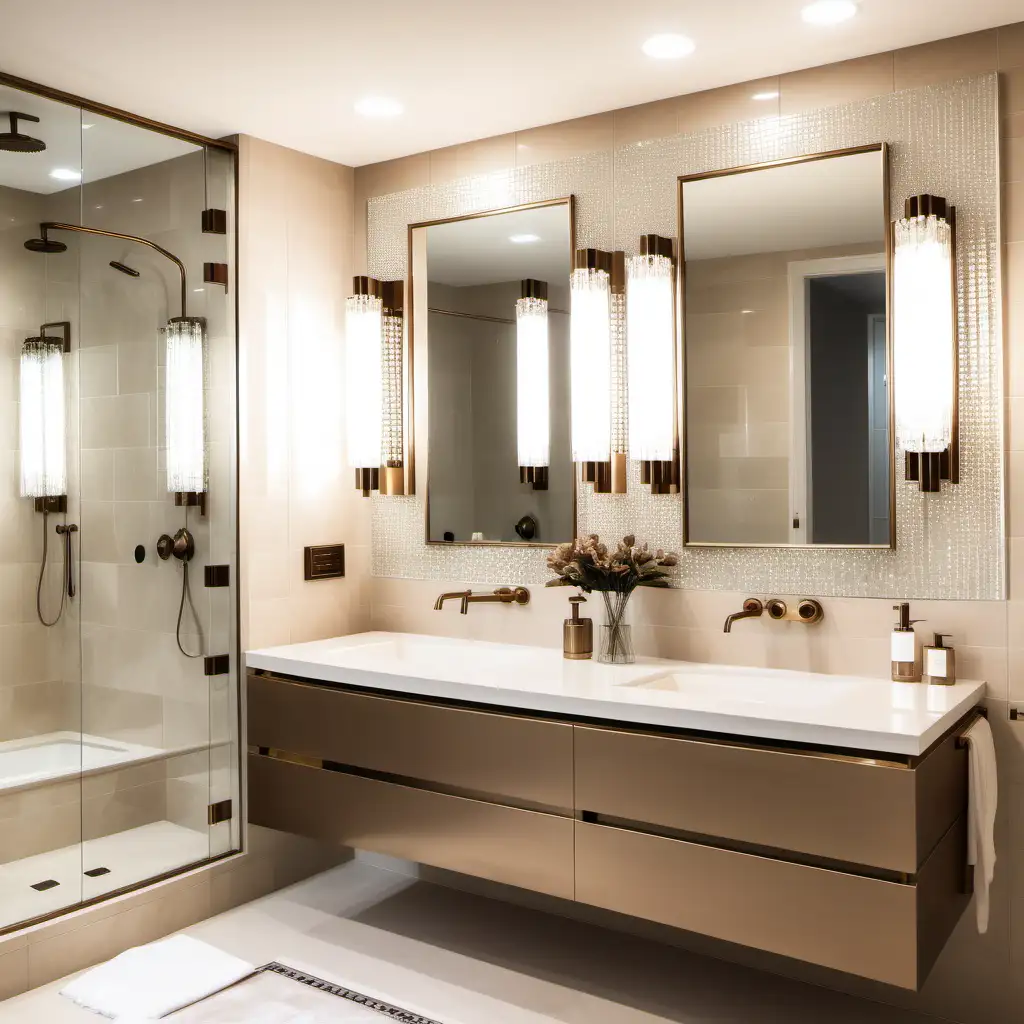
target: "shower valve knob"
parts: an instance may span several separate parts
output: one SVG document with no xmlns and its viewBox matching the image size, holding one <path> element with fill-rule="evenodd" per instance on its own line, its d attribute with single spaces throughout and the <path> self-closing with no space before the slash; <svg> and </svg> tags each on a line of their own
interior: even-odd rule
<svg viewBox="0 0 1024 1024">
<path fill-rule="evenodd" d="M 195 543 L 192 535 L 187 529 L 183 528 L 177 531 L 173 537 L 167 534 L 162 535 L 157 542 L 157 551 L 160 558 L 165 561 L 172 556 L 184 562 L 191 560 L 195 553 Z"/>
</svg>

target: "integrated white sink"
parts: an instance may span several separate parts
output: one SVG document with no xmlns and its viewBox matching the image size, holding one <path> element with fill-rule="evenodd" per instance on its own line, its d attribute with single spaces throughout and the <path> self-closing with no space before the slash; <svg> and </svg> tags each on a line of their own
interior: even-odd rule
<svg viewBox="0 0 1024 1024">
<path fill-rule="evenodd" d="M 984 695 L 985 683 L 964 681 L 950 687 L 892 683 L 885 679 L 840 676 L 639 658 L 633 666 L 607 666 L 594 661 L 567 661 L 559 649 L 382 632 L 373 632 L 248 652 L 247 667 L 314 681 L 606 722 L 619 722 L 913 755 L 921 754 Z"/>
</svg>

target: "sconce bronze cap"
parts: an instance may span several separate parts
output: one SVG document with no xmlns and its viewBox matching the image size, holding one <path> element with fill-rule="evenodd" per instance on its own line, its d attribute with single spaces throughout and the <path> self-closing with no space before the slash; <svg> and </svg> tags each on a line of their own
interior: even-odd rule
<svg viewBox="0 0 1024 1024">
<path fill-rule="evenodd" d="M 381 298 L 381 282 L 374 278 L 364 275 L 358 275 L 353 277 L 353 295 L 358 296 L 366 295 Z"/>
<path fill-rule="evenodd" d="M 645 234 L 640 237 L 640 254 L 646 256 L 663 256 L 670 259 L 674 259 L 673 243 L 672 239 L 655 234 Z"/>
<path fill-rule="evenodd" d="M 537 279 L 523 279 L 521 282 L 521 298 L 531 298 L 548 301 L 548 283 Z"/>
<path fill-rule="evenodd" d="M 945 198 L 928 194 L 920 194 L 906 199 L 904 213 L 907 219 L 920 216 L 934 216 L 952 223 L 955 216 L 955 208 Z"/>
<path fill-rule="evenodd" d="M 594 248 L 584 248 L 575 250 L 574 269 L 584 269 L 604 271 L 610 275 L 612 270 L 612 253 L 607 251 Z"/>
<path fill-rule="evenodd" d="M 387 315 L 402 316 L 404 312 L 404 280 L 399 280 L 379 282 L 379 293 L 382 300 L 383 312 Z"/>
</svg>

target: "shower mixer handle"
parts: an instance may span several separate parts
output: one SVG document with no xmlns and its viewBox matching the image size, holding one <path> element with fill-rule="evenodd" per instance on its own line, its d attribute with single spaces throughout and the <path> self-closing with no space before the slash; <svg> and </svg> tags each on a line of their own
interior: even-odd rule
<svg viewBox="0 0 1024 1024">
<path fill-rule="evenodd" d="M 172 556 L 184 562 L 190 561 L 195 553 L 195 544 L 194 537 L 185 527 L 177 531 L 172 538 L 169 534 L 162 535 L 157 542 L 157 553 L 162 560 L 167 560 Z"/>
</svg>

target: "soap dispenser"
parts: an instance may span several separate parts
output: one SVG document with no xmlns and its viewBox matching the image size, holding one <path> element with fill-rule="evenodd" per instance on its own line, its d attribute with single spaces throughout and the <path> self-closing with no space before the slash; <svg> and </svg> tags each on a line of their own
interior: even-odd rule
<svg viewBox="0 0 1024 1024">
<path fill-rule="evenodd" d="M 951 645 L 952 636 L 935 632 L 933 645 L 924 646 L 924 674 L 927 678 L 928 683 L 934 685 L 952 685 L 956 682 L 955 663 L 955 652 Z"/>
<path fill-rule="evenodd" d="M 572 609 L 571 618 L 564 620 L 563 631 L 563 654 L 565 659 L 574 660 L 582 660 L 591 659 L 593 652 L 593 621 L 589 618 L 581 618 L 580 614 L 579 605 L 586 602 L 586 598 L 579 594 L 569 598 Z"/>
<path fill-rule="evenodd" d="M 906 601 L 892 608 L 898 612 L 898 618 L 891 635 L 891 677 L 894 682 L 916 683 L 921 681 L 922 676 L 920 663 L 918 655 L 916 634 L 913 628 L 914 622 L 921 621 L 910 619 L 910 605 Z"/>
</svg>

